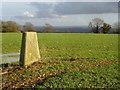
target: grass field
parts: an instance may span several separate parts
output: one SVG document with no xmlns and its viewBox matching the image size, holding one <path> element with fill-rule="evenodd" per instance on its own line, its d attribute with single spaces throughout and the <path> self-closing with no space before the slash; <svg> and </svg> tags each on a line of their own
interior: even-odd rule
<svg viewBox="0 0 120 90">
<path fill-rule="evenodd" d="M 110 34 L 88 34 L 70 33 L 67 34 L 63 33 L 58 34 L 60 33 L 53 34 L 55 33 L 43 34 L 39 33 L 38 36 L 39 42 L 39 46 L 41 54 L 42 57 L 45 58 L 61 59 L 78 58 L 92 58 L 101 59 L 99 58 L 108 59 L 117 59 L 118 53 L 118 35 Z M 4 33 L 2 36 L 2 49 L 3 53 L 9 53 L 16 52 L 20 52 L 21 42 L 22 34 L 18 33 L 12 33 L 6 34 L 8 33 Z"/>
<path fill-rule="evenodd" d="M 22 73 L 21 75 L 19 70 L 15 70 L 15 71 L 10 73 L 3 76 L 3 86 L 7 86 L 11 85 L 14 86 L 18 85 L 20 88 L 21 86 L 17 84 L 13 84 L 16 83 L 25 82 L 28 86 L 25 87 L 33 86 L 39 88 L 69 88 L 120 88 L 118 78 L 118 35 L 116 34 L 90 34 L 70 33 L 38 33 L 38 37 L 39 43 L 40 53 L 42 58 L 42 62 L 44 62 L 44 64 L 35 65 L 34 68 L 31 68 L 27 69 L 23 68 Z M 3 53 L 5 53 L 20 52 L 21 40 L 22 34 L 18 33 L 3 33 L 2 36 L 2 47 Z M 36 83 L 34 82 L 35 86 L 31 81 L 32 85 L 27 82 L 28 78 L 34 81 L 34 80 L 40 81 L 41 80 L 41 83 Z M 42 77 L 43 79 L 38 79 L 38 77 Z M 12 77 L 16 77 L 17 78 L 12 78 Z M 21 79 L 22 76 L 22 81 Z"/>
</svg>

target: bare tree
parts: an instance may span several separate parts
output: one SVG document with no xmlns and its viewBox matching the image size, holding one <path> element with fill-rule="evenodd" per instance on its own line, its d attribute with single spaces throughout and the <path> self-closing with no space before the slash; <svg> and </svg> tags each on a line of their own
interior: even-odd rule
<svg viewBox="0 0 120 90">
<path fill-rule="evenodd" d="M 89 24 L 89 28 L 93 29 L 92 30 L 92 32 L 96 33 L 100 33 L 99 32 L 104 23 L 104 20 L 103 20 L 99 18 L 94 18 Z"/>
<path fill-rule="evenodd" d="M 44 29 L 43 27 L 43 32 L 49 33 L 54 31 L 54 30 L 53 26 L 47 23 L 46 22 Z"/>
<path fill-rule="evenodd" d="M 31 32 L 35 31 L 35 28 L 33 24 L 29 22 L 26 22 L 24 26 L 23 27 L 24 31 L 27 32 Z"/>
</svg>

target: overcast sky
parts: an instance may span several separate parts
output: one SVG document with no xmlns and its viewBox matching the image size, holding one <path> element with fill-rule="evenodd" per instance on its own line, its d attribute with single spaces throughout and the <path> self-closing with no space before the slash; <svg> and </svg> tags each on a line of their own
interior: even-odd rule
<svg viewBox="0 0 120 90">
<path fill-rule="evenodd" d="M 34 2 L 30 0 L 29 1 L 25 0 L 23 0 L 28 2 L 16 2 L 18 1 L 14 2 L 6 2 L 9 0 L 3 0 L 2 5 L 0 5 L 1 6 L 0 9 L 2 9 L 2 12 L 0 12 L 0 19 L 3 20 L 14 20 L 19 24 L 25 24 L 25 22 L 30 22 L 36 26 L 42 26 L 46 24 L 44 23 L 48 23 L 54 26 L 88 26 L 89 22 L 93 19 L 96 18 L 100 18 L 104 20 L 106 22 L 112 25 L 114 23 L 118 21 L 118 0 L 105 0 L 108 2 L 100 2 L 100 1 L 104 1 L 102 0 L 98 0 L 99 2 L 94 2 L 93 1 L 95 0 L 91 0 L 91 2 L 87 2 L 87 1 L 88 0 L 84 0 L 85 2 L 65 2 L 65 0 L 62 0 L 62 2 L 56 2 L 56 0 L 52 0 L 55 2 L 47 2 L 50 0 L 46 0 L 46 2 L 39 2 Z M 44 0 L 39 0 L 42 1 Z M 11 0 L 13 1 L 15 0 Z M 70 0 L 72 1 L 74 0 Z M 112 2 L 113 1 L 115 2 Z"/>
</svg>

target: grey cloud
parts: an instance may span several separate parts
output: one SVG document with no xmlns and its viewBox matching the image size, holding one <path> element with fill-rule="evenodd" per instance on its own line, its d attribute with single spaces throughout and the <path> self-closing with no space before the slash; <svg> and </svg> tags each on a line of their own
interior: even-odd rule
<svg viewBox="0 0 120 90">
<path fill-rule="evenodd" d="M 18 19 L 25 19 L 23 20 L 30 19 L 34 19 L 36 17 L 32 17 L 20 16 L 16 16 L 13 18 Z"/>
<path fill-rule="evenodd" d="M 33 2 L 29 4 L 34 7 L 35 9 L 36 7 L 36 11 L 34 19 L 35 18 L 54 18 L 61 17 L 65 15 L 83 14 L 96 14 L 111 13 L 118 13 L 118 2 L 56 2 L 58 3 L 50 2 L 49 3 L 43 2 Z M 19 16 L 17 17 L 19 18 L 23 18 L 25 17 Z"/>
<path fill-rule="evenodd" d="M 55 9 L 56 3 L 40 3 L 36 2 L 38 3 L 34 2 L 36 3 L 31 3 L 31 5 L 35 7 L 36 9 L 37 7 L 36 16 L 36 17 L 43 18 L 53 18 L 58 17 L 61 16 L 56 13 L 54 7 Z"/>
<path fill-rule="evenodd" d="M 118 11 L 118 3 L 116 2 L 68 2 L 66 3 L 62 3 L 57 5 L 55 9 L 55 11 L 58 13 L 56 14 L 63 15 L 78 14 L 95 14 L 110 13 L 117 13 Z"/>
</svg>

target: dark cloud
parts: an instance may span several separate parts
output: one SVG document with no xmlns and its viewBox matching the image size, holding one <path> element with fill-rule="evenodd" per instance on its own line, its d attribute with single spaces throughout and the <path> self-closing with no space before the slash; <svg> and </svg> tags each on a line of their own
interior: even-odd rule
<svg viewBox="0 0 120 90">
<path fill-rule="evenodd" d="M 111 13 L 117 13 L 118 11 L 118 3 L 116 2 L 66 2 L 68 3 L 64 3 L 58 4 L 55 8 L 55 12 L 56 10 L 57 14 L 61 15 L 65 15 L 78 14 L 96 14 Z"/>
<path fill-rule="evenodd" d="M 60 17 L 66 15 L 82 14 L 97 14 L 112 13 L 118 13 L 118 2 L 60 2 L 56 3 L 52 2 L 47 3 L 45 2 L 33 2 L 29 4 L 38 10 L 35 11 L 35 17 L 33 18 L 53 18 Z M 18 18 L 25 18 L 22 16 L 18 16 Z"/>
</svg>

